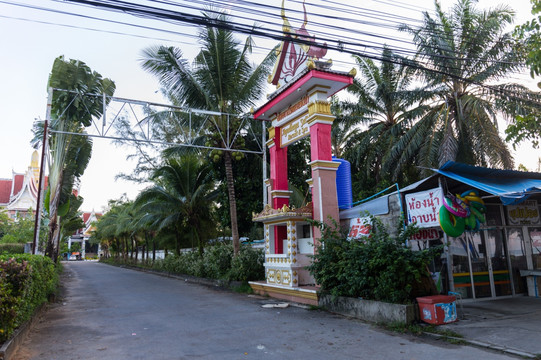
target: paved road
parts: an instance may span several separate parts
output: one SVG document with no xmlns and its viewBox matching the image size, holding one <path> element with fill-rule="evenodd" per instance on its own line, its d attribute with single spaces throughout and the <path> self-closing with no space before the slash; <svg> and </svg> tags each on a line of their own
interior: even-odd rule
<svg viewBox="0 0 541 360">
<path fill-rule="evenodd" d="M 156 275 L 90 262 L 72 262 L 65 265 L 65 282 L 66 292 L 62 301 L 52 305 L 26 339 L 13 358 L 18 360 L 37 359 L 100 359 L 265 359 L 409 359 L 452 360 L 509 359 L 510 357 L 481 349 L 386 332 L 360 321 L 348 319 L 321 311 L 290 307 L 283 309 L 260 307 L 271 300 L 227 292 Z"/>
</svg>

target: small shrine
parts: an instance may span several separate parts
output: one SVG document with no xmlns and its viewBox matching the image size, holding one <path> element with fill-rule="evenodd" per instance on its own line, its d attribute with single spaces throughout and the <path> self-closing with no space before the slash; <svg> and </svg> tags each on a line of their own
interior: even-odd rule
<svg viewBox="0 0 541 360">
<path fill-rule="evenodd" d="M 335 117 L 331 113 L 329 98 L 352 83 L 356 71 L 345 72 L 331 71 L 332 61 L 323 59 L 327 52 L 326 44 L 318 45 L 306 29 L 307 22 L 306 9 L 303 2 L 304 22 L 298 30 L 292 28 L 285 14 L 284 1 L 282 1 L 283 32 L 285 39 L 280 45 L 277 61 L 268 82 L 276 86 L 276 91 L 269 95 L 267 103 L 254 111 L 254 118 L 272 122 L 267 143 L 270 155 L 270 178 L 266 180 L 268 203 L 260 214 L 253 214 L 253 220 L 264 224 L 266 281 L 250 283 L 255 292 L 279 298 L 317 305 L 317 296 L 314 280 L 306 269 L 311 261 L 310 255 L 315 253 L 320 235 L 319 228 L 311 226 L 307 220 L 311 219 L 323 222 L 339 218 L 339 211 L 336 186 L 336 171 L 341 163 L 332 160 L 331 139 L 331 127 Z M 288 146 L 306 137 L 310 137 L 310 163 L 312 178 L 307 180 L 313 201 L 300 208 L 290 207 L 289 200 L 287 152 Z"/>
</svg>

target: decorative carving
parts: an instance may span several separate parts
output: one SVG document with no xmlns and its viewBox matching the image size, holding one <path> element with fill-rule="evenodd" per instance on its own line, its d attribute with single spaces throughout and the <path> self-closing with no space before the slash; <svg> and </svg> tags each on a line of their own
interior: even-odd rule
<svg viewBox="0 0 541 360">
<path fill-rule="evenodd" d="M 318 100 L 315 101 L 308 104 L 308 109 L 309 115 L 318 114 L 322 114 L 329 115 L 331 114 L 330 103 L 326 101 Z"/>
<path fill-rule="evenodd" d="M 291 275 L 289 270 L 282 270 L 282 284 L 287 285 L 289 285 L 291 282 Z"/>
<path fill-rule="evenodd" d="M 264 208 L 263 211 L 258 214 L 252 212 L 253 221 L 260 221 L 264 219 L 269 218 L 280 216 L 291 216 L 309 218 L 313 218 L 313 206 L 311 202 L 306 205 L 300 208 L 291 207 L 291 208 L 286 205 L 279 209 L 273 209 L 272 206 L 267 204 Z"/>
</svg>

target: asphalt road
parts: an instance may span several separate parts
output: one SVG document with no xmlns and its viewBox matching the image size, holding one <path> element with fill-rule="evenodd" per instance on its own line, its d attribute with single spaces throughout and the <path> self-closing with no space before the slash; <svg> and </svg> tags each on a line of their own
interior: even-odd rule
<svg viewBox="0 0 541 360">
<path fill-rule="evenodd" d="M 451 344 L 441 341 L 387 332 L 371 325 L 318 310 L 309 310 L 292 306 L 282 309 L 261 307 L 274 300 L 233 293 L 156 275 L 92 262 L 66 262 L 63 282 L 65 291 L 61 300 L 52 305 L 29 334 L 13 358 L 18 360 L 77 359 L 258 359 L 407 359 L 454 360 L 509 359 L 510 357 L 478 348 Z"/>
</svg>

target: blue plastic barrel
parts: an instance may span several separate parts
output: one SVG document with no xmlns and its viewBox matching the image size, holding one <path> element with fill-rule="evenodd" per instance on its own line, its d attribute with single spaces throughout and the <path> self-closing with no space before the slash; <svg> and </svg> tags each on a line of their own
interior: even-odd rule
<svg viewBox="0 0 541 360">
<path fill-rule="evenodd" d="M 333 157 L 332 161 L 341 163 L 336 172 L 336 180 L 337 196 L 339 209 L 348 209 L 352 207 L 352 196 L 351 173 L 351 164 L 346 160 Z"/>
</svg>

